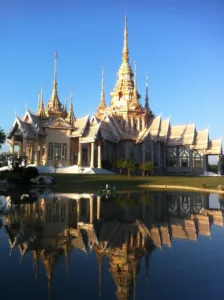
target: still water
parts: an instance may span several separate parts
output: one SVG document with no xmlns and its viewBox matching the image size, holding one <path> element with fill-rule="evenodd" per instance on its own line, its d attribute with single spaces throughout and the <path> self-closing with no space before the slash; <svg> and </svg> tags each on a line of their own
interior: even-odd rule
<svg viewBox="0 0 224 300">
<path fill-rule="evenodd" d="M 23 195 L 23 205 L 9 205 L 7 210 L 0 217 L 0 273 L 1 299 L 39 299 L 43 300 L 76 299 L 123 299 L 224 299 L 223 279 L 224 275 L 224 229 L 223 218 L 224 202 L 215 195 L 179 192 L 144 192 L 137 194 L 117 194 L 114 199 L 108 199 L 92 194 L 81 194 L 55 193 L 50 190 L 41 190 L 35 189 L 28 194 L 33 196 L 31 201 Z M 10 198 L 17 203 L 21 196 L 17 191 Z"/>
</svg>

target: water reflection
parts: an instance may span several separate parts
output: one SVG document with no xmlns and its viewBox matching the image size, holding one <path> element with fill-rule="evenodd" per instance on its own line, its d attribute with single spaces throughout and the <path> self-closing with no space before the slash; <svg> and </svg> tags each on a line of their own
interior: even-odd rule
<svg viewBox="0 0 224 300">
<path fill-rule="evenodd" d="M 48 190 L 42 191 L 34 190 L 30 192 L 36 201 L 32 203 L 26 203 L 16 206 L 12 205 L 2 217 L 9 244 L 11 255 L 14 249 L 19 249 L 21 261 L 26 254 L 32 253 L 35 275 L 38 279 L 38 269 L 41 261 L 44 266 L 48 282 L 49 298 L 55 265 L 60 261 L 65 261 L 67 276 L 69 272 L 69 263 L 71 254 L 75 249 L 85 253 L 93 250 L 97 256 L 99 283 L 99 298 L 101 298 L 102 280 L 102 272 L 104 260 L 108 258 L 109 266 L 109 271 L 113 278 L 116 288 L 116 299 L 130 299 L 131 293 L 135 299 L 136 287 L 136 280 L 141 268 L 141 262 L 144 258 L 145 278 L 145 283 L 148 284 L 149 262 L 152 251 L 158 248 L 171 247 L 173 239 L 181 239 L 197 241 L 199 235 L 211 236 L 211 225 L 215 224 L 223 227 L 223 209 L 222 200 L 217 203 L 217 209 L 213 209 L 215 200 L 207 194 L 183 193 L 170 193 L 160 192 L 151 194 L 146 192 L 139 194 L 119 194 L 115 200 L 107 200 L 93 194 L 59 194 Z"/>
</svg>

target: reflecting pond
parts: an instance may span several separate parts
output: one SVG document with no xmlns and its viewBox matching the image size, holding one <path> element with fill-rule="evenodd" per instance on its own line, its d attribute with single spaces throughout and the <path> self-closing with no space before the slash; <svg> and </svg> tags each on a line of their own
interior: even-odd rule
<svg viewBox="0 0 224 300">
<path fill-rule="evenodd" d="M 49 299 L 53 300 L 66 299 L 141 299 L 223 299 L 224 247 L 224 229 L 223 218 L 224 202 L 214 194 L 204 194 L 180 192 L 151 192 L 145 191 L 141 193 L 118 194 L 113 198 L 108 199 L 95 194 L 56 193 L 49 189 L 44 190 L 34 189 L 22 195 L 18 191 L 14 191 L 9 195 L 1 198 L 1 203 L 6 205 L 1 209 L 0 222 L 0 267 L 1 299 Z"/>
</svg>

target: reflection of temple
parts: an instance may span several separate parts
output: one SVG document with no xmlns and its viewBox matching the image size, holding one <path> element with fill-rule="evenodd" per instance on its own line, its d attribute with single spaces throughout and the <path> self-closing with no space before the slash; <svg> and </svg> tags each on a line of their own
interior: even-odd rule
<svg viewBox="0 0 224 300">
<path fill-rule="evenodd" d="M 65 256 L 67 272 L 69 265 L 69 258 L 73 249 L 78 249 L 86 253 L 89 248 L 95 251 L 99 266 L 99 292 L 101 296 L 102 280 L 102 267 L 104 260 L 108 259 L 110 266 L 110 271 L 116 285 L 116 295 L 118 299 L 129 299 L 131 293 L 135 293 L 136 285 L 136 280 L 140 266 L 141 259 L 145 256 L 146 270 L 146 284 L 148 280 L 148 269 L 149 257 L 154 249 L 170 246 L 174 238 L 196 241 L 199 235 L 210 236 L 210 228 L 212 223 L 223 227 L 223 213 L 221 209 L 211 210 L 209 196 L 191 193 L 162 193 L 134 195 L 119 195 L 115 201 L 102 201 L 101 197 L 90 194 L 51 194 L 45 195 L 40 194 L 38 200 L 32 204 L 26 204 L 8 213 L 4 220 L 10 246 L 10 249 L 19 248 L 22 258 L 27 252 L 32 252 L 37 277 L 39 261 L 43 263 L 47 277 L 50 291 L 54 267 L 58 260 Z"/>
</svg>

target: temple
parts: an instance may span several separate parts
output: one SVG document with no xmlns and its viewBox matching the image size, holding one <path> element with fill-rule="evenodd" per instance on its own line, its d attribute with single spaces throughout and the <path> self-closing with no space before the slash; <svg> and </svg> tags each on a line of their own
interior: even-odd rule
<svg viewBox="0 0 224 300">
<path fill-rule="evenodd" d="M 93 116 L 86 115 L 79 119 L 74 115 L 72 94 L 70 98 L 70 104 L 68 110 L 66 103 L 62 104 L 58 96 L 57 83 L 57 54 L 54 55 L 54 74 L 52 94 L 46 106 L 44 105 L 43 90 L 39 94 L 37 114 L 27 109 L 23 118 L 16 116 L 14 123 L 8 135 L 8 142 L 11 147 L 11 152 L 15 152 L 15 145 L 19 147 L 18 153 L 28 156 L 28 162 L 37 165 L 52 165 L 57 161 L 58 166 L 67 166 L 76 165 L 81 167 L 102 168 L 102 161 L 112 162 L 122 158 L 133 160 L 140 163 L 152 161 L 155 175 L 199 175 L 208 170 L 208 155 L 217 155 L 219 159 L 222 154 L 222 139 L 210 140 L 208 129 L 198 130 L 194 124 L 190 124 L 174 126 L 170 124 L 170 118 L 164 119 L 160 116 L 155 116 L 150 107 L 148 91 L 148 74 L 146 74 L 146 86 L 144 103 L 139 102 L 141 97 L 137 85 L 137 70 L 135 61 L 133 73 L 129 60 L 127 19 L 125 17 L 124 40 L 121 65 L 118 71 L 115 86 L 110 94 L 111 98 L 110 104 L 106 103 L 104 88 L 104 68 L 102 74 L 102 89 L 99 104 Z"/>
</svg>

